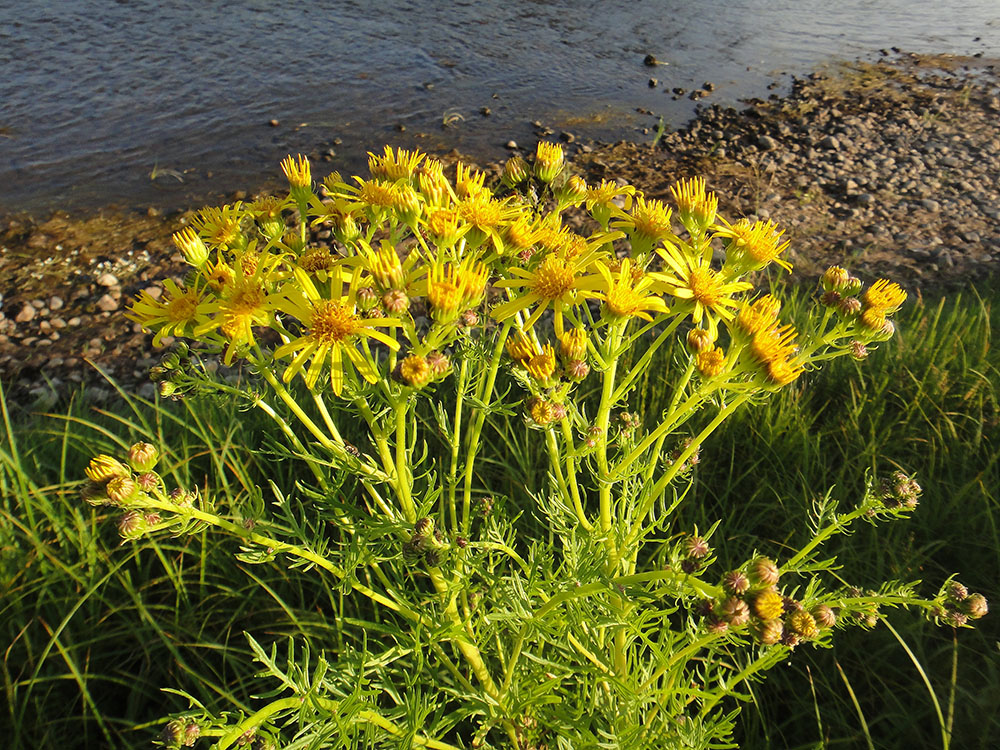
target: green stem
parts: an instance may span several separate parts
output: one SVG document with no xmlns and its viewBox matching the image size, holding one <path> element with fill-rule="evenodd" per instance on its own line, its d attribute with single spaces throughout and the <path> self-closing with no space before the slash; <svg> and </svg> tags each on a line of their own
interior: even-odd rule
<svg viewBox="0 0 1000 750">
<path fill-rule="evenodd" d="M 463 356 L 456 384 L 456 399 L 452 433 L 449 437 L 451 444 L 451 452 L 448 479 L 448 492 L 451 528 L 453 533 L 458 533 L 457 493 L 459 452 L 461 443 L 463 408 L 465 397 L 465 386 L 468 375 L 468 358 Z"/>
<path fill-rule="evenodd" d="M 284 710 L 299 708 L 308 698 L 295 696 L 274 701 L 241 722 L 237 726 L 222 737 L 214 746 L 214 750 L 225 750 L 238 742 L 243 735 L 261 726 L 272 716 Z M 394 736 L 400 738 L 407 736 L 407 732 L 396 724 L 371 709 L 362 709 L 353 717 L 356 722 L 363 722 L 376 726 Z M 422 735 L 414 734 L 407 739 L 413 746 L 430 748 L 434 750 L 461 750 L 458 746 L 426 737 Z M 341 702 L 310 695 L 308 701 L 316 707 L 334 713 L 339 713 Z"/>
<path fill-rule="evenodd" d="M 564 444 L 566 452 L 566 473 L 569 479 L 571 498 L 576 515 L 582 527 L 589 532 L 593 532 L 593 526 L 586 517 L 577 478 L 576 465 L 574 454 L 575 448 L 569 419 L 562 419 L 561 425 Z"/>
<path fill-rule="evenodd" d="M 406 429 L 407 408 L 405 400 L 401 400 L 395 407 L 396 438 L 395 451 L 395 471 L 397 483 L 397 491 L 404 514 L 408 522 L 412 524 L 416 521 L 416 509 L 412 497 L 412 480 L 407 460 Z"/>
</svg>

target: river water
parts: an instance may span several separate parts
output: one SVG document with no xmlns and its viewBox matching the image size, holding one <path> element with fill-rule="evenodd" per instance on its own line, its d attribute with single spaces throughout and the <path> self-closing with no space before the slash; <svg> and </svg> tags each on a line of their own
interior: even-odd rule
<svg viewBox="0 0 1000 750">
<path fill-rule="evenodd" d="M 507 140 L 533 145 L 533 119 L 584 138 L 645 138 L 640 129 L 654 127 L 659 116 L 674 128 L 692 117 L 695 103 L 669 94 L 674 86 L 692 90 L 711 80 L 716 89 L 705 102 L 732 105 L 744 98 L 787 89 L 791 78 L 835 59 L 876 58 L 880 49 L 993 56 L 1000 54 L 1000 2 L 996 0 L 737 0 L 587 1 L 435 2 L 220 0 L 0 0 L 0 212 L 121 203 L 129 206 L 180 204 L 212 191 L 253 187 L 289 152 L 332 150 L 336 155 L 320 169 L 358 170 L 365 151 L 389 143 L 439 150 L 455 147 L 487 157 L 501 157 Z M 645 67 L 645 55 L 652 54 L 663 64 Z"/>
</svg>

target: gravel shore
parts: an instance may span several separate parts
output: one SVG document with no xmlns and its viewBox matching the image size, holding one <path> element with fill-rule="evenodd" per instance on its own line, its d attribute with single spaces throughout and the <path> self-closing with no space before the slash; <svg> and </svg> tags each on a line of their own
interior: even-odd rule
<svg viewBox="0 0 1000 750">
<path fill-rule="evenodd" d="M 995 285 L 1000 267 L 1000 67 L 984 59 L 886 54 L 879 62 L 847 64 L 797 80 L 789 96 L 750 101 L 742 110 L 707 104 L 695 121 L 680 131 L 648 135 L 647 142 L 592 143 L 563 134 L 575 170 L 590 180 L 615 179 L 633 184 L 653 197 L 664 197 L 678 178 L 701 174 L 719 194 L 724 215 L 770 218 L 786 229 L 796 278 L 809 284 L 827 265 L 840 262 L 862 277 L 890 276 L 916 291 Z M 113 392 L 90 362 L 145 396 L 153 396 L 152 384 L 142 382 L 157 357 L 149 338 L 122 316 L 127 302 L 143 289 L 157 295 L 164 279 L 183 276 L 184 267 L 168 237 L 186 221 L 187 211 L 163 215 L 153 208 L 142 214 L 107 211 L 94 216 L 10 217 L 0 222 L 0 382 L 26 406 L 46 409 L 73 384 L 89 384 L 86 397 L 101 405 Z M 558 137 L 542 126 L 539 137 Z"/>
</svg>

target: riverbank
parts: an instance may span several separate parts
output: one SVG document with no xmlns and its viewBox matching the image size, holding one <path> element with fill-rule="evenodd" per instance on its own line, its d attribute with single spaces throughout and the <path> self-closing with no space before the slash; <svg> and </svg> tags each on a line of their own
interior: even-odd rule
<svg viewBox="0 0 1000 750">
<path fill-rule="evenodd" d="M 768 217 L 786 229 L 796 278 L 808 282 L 831 263 L 842 262 L 863 277 L 891 276 L 914 291 L 994 284 L 1000 269 L 1000 82 L 995 61 L 973 58 L 888 55 L 880 62 L 847 64 L 797 80 L 789 96 L 749 102 L 741 109 L 707 106 L 687 128 L 657 136 L 652 126 L 646 142 L 588 143 L 540 123 L 534 133 L 540 138 L 563 138 L 575 170 L 589 181 L 605 178 L 626 181 L 654 197 L 665 197 L 676 179 L 700 173 L 721 196 L 724 215 Z M 0 376 L 6 388 L 28 394 L 27 402 L 43 406 L 72 383 L 93 382 L 87 394 L 98 404 L 112 395 L 90 363 L 150 396 L 152 385 L 140 386 L 156 356 L 148 337 L 123 318 L 124 307 L 141 289 L 156 294 L 165 279 L 183 274 L 184 266 L 169 239 L 190 212 L 161 213 L 154 207 L 141 214 L 107 210 L 88 216 L 10 217 L 0 223 Z M 499 163 L 483 167 L 497 174 Z"/>
</svg>

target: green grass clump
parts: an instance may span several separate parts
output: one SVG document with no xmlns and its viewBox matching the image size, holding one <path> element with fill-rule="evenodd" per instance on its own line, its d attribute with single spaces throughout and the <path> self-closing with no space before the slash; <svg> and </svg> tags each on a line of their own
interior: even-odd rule
<svg viewBox="0 0 1000 750">
<path fill-rule="evenodd" d="M 78 481 L 89 458 L 98 452 L 123 452 L 130 440 L 144 439 L 170 449 L 160 466 L 179 486 L 197 488 L 235 518 L 253 519 L 271 499 L 267 482 L 289 488 L 312 477 L 294 462 L 276 460 L 270 430 L 257 415 L 239 413 L 233 404 L 204 399 L 152 404 L 131 399 L 115 413 L 97 412 L 74 402 L 56 417 L 12 412 L 4 405 L 0 452 L 0 641 L 6 707 L 0 718 L 0 735 L 8 748 L 145 747 L 165 716 L 187 707 L 187 699 L 161 688 L 180 687 L 209 708 L 245 706 L 258 690 L 243 630 L 265 646 L 289 633 L 332 651 L 341 646 L 336 623 L 344 605 L 331 580 L 270 564 L 251 566 L 234 560 L 235 542 L 213 534 L 121 544 L 103 508 L 92 508 L 78 498 Z M 909 305 L 898 324 L 902 335 L 861 364 L 841 359 L 729 421 L 703 450 L 692 501 L 683 511 L 691 528 L 721 517 L 740 534 L 713 539 L 722 566 L 756 547 L 777 557 L 805 533 L 813 504 L 828 492 L 848 503 L 862 493 L 865 472 L 900 469 L 916 474 L 925 492 L 912 520 L 861 531 L 830 546 L 844 564 L 846 582 L 921 578 L 931 587 L 953 572 L 995 602 L 1000 601 L 1000 537 L 996 528 L 1000 497 L 1000 357 L 989 345 L 998 314 L 993 303 L 970 295 Z M 901 614 L 871 632 L 843 631 L 828 651 L 803 647 L 789 669 L 776 671 L 742 718 L 743 747 L 987 747 L 1000 730 L 1000 691 L 996 615 L 983 619 L 975 630 L 951 631 Z M 512 487 L 538 484 L 543 466 L 521 437 L 507 433 L 509 465 L 496 467 Z M 657 384 L 650 382 L 639 411 L 659 410 Z M 793 319 L 810 301 L 803 295 L 785 309 Z"/>
</svg>

